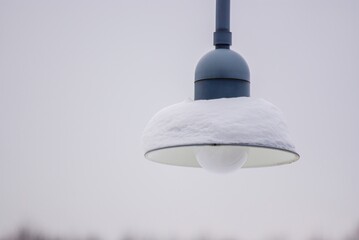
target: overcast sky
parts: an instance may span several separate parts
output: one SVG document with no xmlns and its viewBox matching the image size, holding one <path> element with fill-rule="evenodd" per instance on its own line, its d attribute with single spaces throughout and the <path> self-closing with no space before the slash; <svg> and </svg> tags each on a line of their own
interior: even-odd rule
<svg viewBox="0 0 359 240">
<path fill-rule="evenodd" d="M 285 166 L 256 169 L 245 169 L 226 175 L 211 174 L 203 170 L 157 164 L 144 159 L 141 144 L 141 134 L 148 120 L 160 109 L 193 96 L 194 69 L 199 59 L 211 49 L 214 26 L 215 0 L 94 1 L 0 0 L 0 236 L 21 226 L 28 225 L 54 233 L 83 235 L 91 232 L 110 240 L 127 233 L 150 236 L 189 238 L 204 235 L 260 240 L 283 236 L 294 240 L 307 239 L 313 236 L 328 236 L 332 239 L 342 239 L 359 225 L 359 18 L 359 1 L 353 0 L 232 0 L 231 29 L 233 33 L 233 49 L 240 53 L 247 61 L 251 70 L 251 97 L 263 98 L 278 106 L 285 114 L 292 138 L 301 157 L 298 162 Z"/>
</svg>

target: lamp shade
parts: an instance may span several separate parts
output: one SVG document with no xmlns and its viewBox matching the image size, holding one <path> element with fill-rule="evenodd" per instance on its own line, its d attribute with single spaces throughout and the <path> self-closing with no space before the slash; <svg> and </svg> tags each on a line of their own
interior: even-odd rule
<svg viewBox="0 0 359 240">
<path fill-rule="evenodd" d="M 242 167 L 258 167 L 278 165 L 290 163 L 299 159 L 299 155 L 296 153 L 295 148 L 289 138 L 288 130 L 281 111 L 275 106 L 267 101 L 250 97 L 236 97 L 234 98 L 225 98 L 206 100 L 188 100 L 165 108 L 160 111 L 150 120 L 145 129 L 143 135 L 143 148 L 147 159 L 157 162 L 174 165 L 193 167 L 201 167 L 196 157 L 204 148 L 221 148 L 228 152 L 236 150 L 245 149 L 247 154 L 247 160 Z"/>
</svg>

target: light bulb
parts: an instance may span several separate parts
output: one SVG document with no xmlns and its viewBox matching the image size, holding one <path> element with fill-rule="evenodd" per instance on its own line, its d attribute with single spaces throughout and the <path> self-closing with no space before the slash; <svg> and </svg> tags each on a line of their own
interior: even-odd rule
<svg viewBox="0 0 359 240">
<path fill-rule="evenodd" d="M 248 148 L 239 146 L 227 146 L 223 145 L 221 146 L 203 146 L 199 148 L 196 152 L 196 158 L 200 166 L 206 170 L 213 172 L 220 173 L 230 172 L 240 168 L 244 165 L 247 160 L 248 152 Z"/>
</svg>

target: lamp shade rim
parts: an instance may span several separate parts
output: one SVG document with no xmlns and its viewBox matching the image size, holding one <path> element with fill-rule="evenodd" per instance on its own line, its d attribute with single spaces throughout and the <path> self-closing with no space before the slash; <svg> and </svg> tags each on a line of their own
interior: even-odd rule
<svg viewBox="0 0 359 240">
<path fill-rule="evenodd" d="M 299 160 L 300 156 L 296 151 L 290 150 L 282 148 L 260 145 L 252 144 L 236 144 L 238 143 L 226 144 L 202 143 L 204 144 L 191 144 L 168 146 L 149 150 L 144 154 L 145 158 L 154 162 L 170 165 L 173 165 L 189 167 L 201 167 L 196 163 L 198 162 L 194 163 L 192 158 L 192 163 L 184 164 L 181 160 L 181 163 L 176 163 L 176 161 L 172 161 L 166 157 L 167 158 L 166 162 L 161 160 L 156 157 L 151 156 L 153 153 L 170 150 L 177 149 L 182 149 L 182 152 L 186 148 L 196 148 L 208 146 L 216 146 L 239 147 L 243 147 L 247 148 L 254 149 L 258 152 L 264 152 L 273 151 L 281 153 L 286 155 L 284 159 L 276 162 L 268 161 L 264 160 L 264 163 L 256 164 L 245 164 L 242 168 L 248 168 L 265 167 L 282 165 L 289 164 L 298 160 Z M 249 159 L 249 163 L 254 162 Z M 184 151 L 191 152 L 186 150 Z M 290 157 L 290 159 L 287 158 Z M 182 154 L 177 154 L 180 155 Z"/>
</svg>

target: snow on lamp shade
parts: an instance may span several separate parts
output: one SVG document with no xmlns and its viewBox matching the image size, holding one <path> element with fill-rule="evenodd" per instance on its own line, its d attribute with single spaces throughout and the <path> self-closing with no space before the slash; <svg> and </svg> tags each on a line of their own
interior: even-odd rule
<svg viewBox="0 0 359 240">
<path fill-rule="evenodd" d="M 242 167 L 259 167 L 285 164 L 298 160 L 299 156 L 289 138 L 287 127 L 280 110 L 272 104 L 262 99 L 247 97 L 239 97 L 235 98 L 225 98 L 209 100 L 189 100 L 164 108 L 153 117 L 145 128 L 143 136 L 143 146 L 146 158 L 153 161 L 166 164 L 194 167 L 202 167 L 208 170 L 218 172 L 227 172 Z"/>
</svg>

